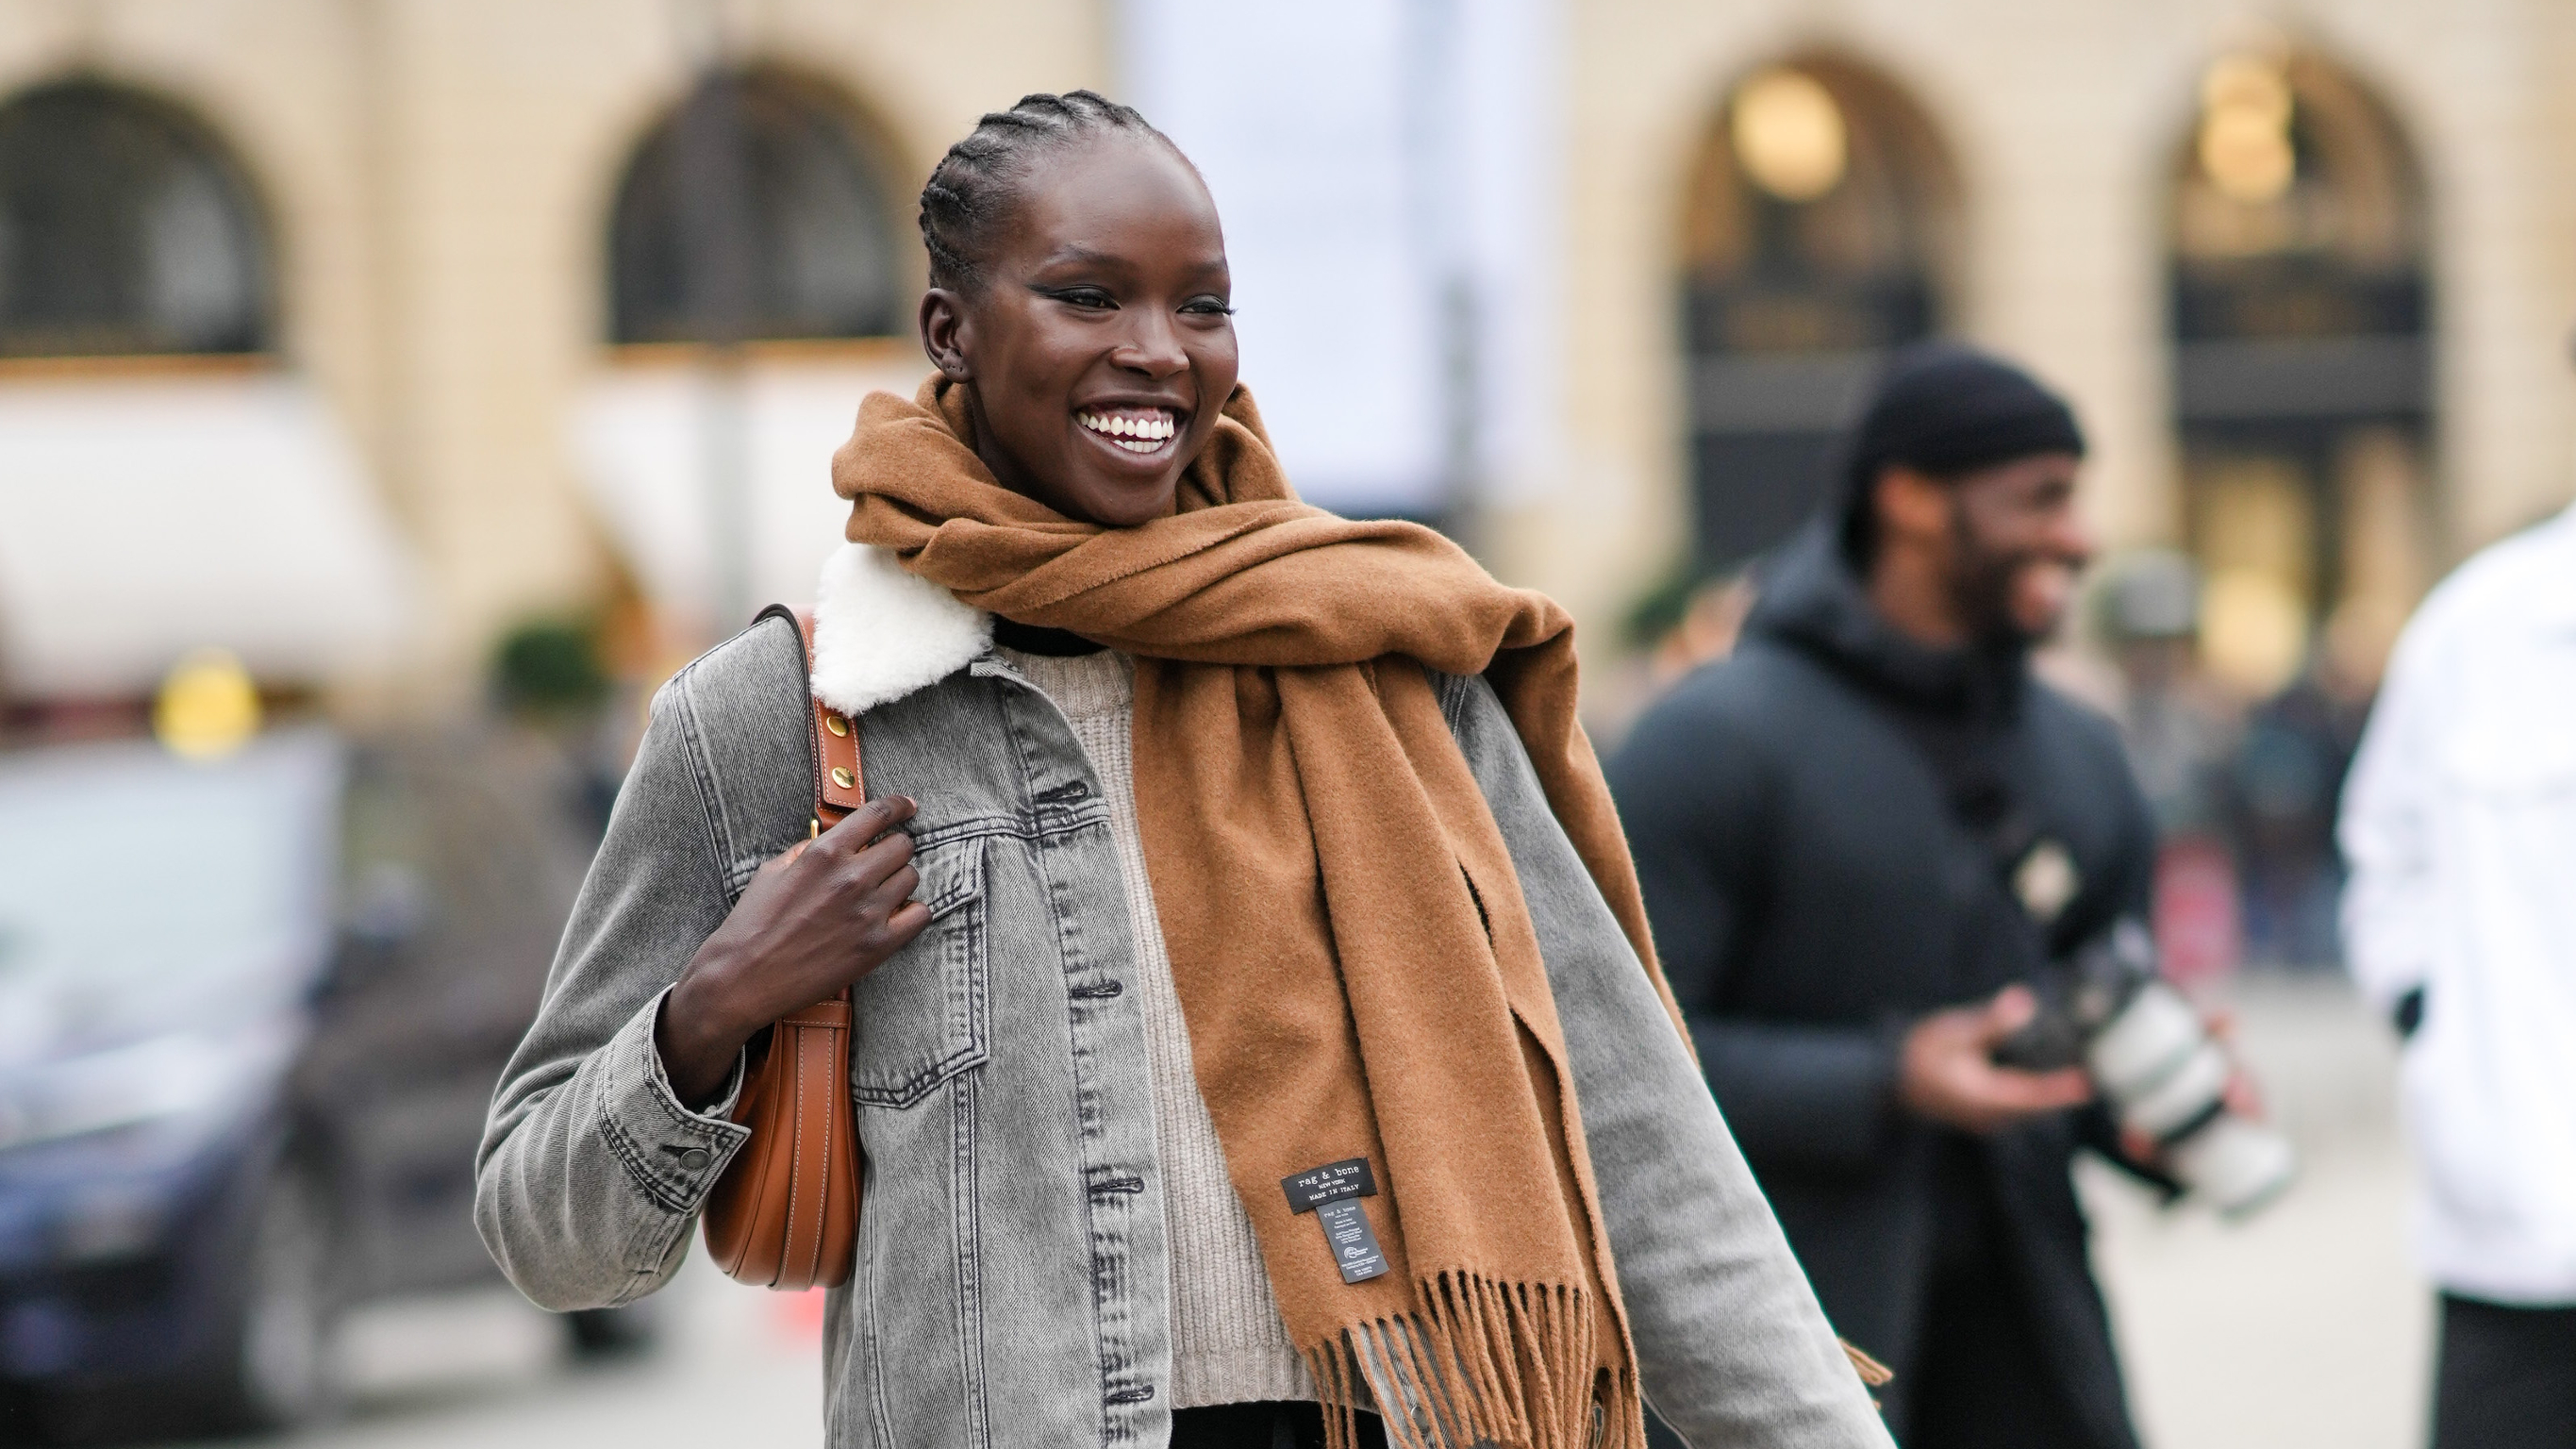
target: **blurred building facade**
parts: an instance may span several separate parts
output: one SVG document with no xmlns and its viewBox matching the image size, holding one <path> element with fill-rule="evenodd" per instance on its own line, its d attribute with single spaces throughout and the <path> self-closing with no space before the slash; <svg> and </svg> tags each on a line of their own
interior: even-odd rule
<svg viewBox="0 0 2576 1449">
<path fill-rule="evenodd" d="M 2091 505 L 2108 541 L 2184 547 L 2203 567 L 2203 654 L 2250 696 L 2272 693 L 2330 638 L 2369 653 L 2450 559 L 2565 500 L 2576 472 L 2566 341 L 2576 316 L 2576 87 L 2576 12 L 2553 0 L 2340 0 L 2288 9 L 2232 3 L 1573 0 L 1393 0 L 1216 19 L 1152 0 L 549 0 L 0 0 L 0 672 L 50 688 L 104 690 L 192 642 L 273 654 L 278 671 L 370 672 L 434 697 L 473 677 L 499 631 L 531 615 L 637 603 L 686 646 L 769 598 L 801 595 L 839 516 L 822 468 L 864 390 L 915 383 L 913 196 L 945 145 L 1023 91 L 1090 85 L 1138 99 L 1204 151 L 1242 262 L 1316 274 L 1237 279 L 1321 314 L 1375 251 L 1332 232 L 1330 155 L 1291 178 L 1300 126 L 1354 157 L 1376 145 L 1411 157 L 1352 183 L 1430 238 L 1373 283 L 1427 291 L 1407 326 L 1444 421 L 1391 447 L 1438 476 L 1362 482 L 1337 507 L 1443 517 L 1510 577 L 1559 593 L 1602 645 L 1609 623 L 1686 559 L 1724 568 L 1779 538 L 1817 497 L 1825 439 L 1884 347 L 1941 332 L 2012 351 L 2072 391 L 2097 442 Z M 1292 334 L 1267 342 L 1247 309 L 1248 380 L 1331 407 Z M 260 598 L 235 638 L 184 639 L 189 599 Z M 129 663 L 83 672 L 104 608 L 124 609 Z M 128 529 L 153 538 L 149 571 L 62 536 Z M 165 580 L 142 604 L 117 569 Z"/>
<path fill-rule="evenodd" d="M 1820 445 L 1878 349 L 1933 331 L 1967 335 L 2020 356 L 2073 393 L 2096 443 L 2089 503 L 2108 543 L 2182 545 L 2203 567 L 2203 654 L 2246 697 L 2270 695 L 2335 639 L 2372 662 L 2420 591 L 2466 549 L 2566 501 L 2576 449 L 2567 360 L 2576 281 L 2576 97 L 2554 80 L 2576 56 L 2576 11 L 2522 0 L 2338 0 L 2314 5 L 2035 3 L 2031 0 L 1699 4 L 1598 0 L 1569 10 L 1568 435 L 1576 482 L 1535 513 L 1530 550 L 1532 578 L 1584 600 L 1654 542 L 1688 535 L 1708 563 L 1730 563 L 1777 536 L 1815 496 Z"/>
<path fill-rule="evenodd" d="M 639 597 L 677 620 L 671 639 L 701 643 L 746 601 L 808 593 L 811 567 L 773 560 L 777 538 L 838 531 L 825 463 L 868 387 L 911 387 L 923 369 L 906 333 L 923 271 L 911 218 L 920 178 L 981 111 L 1031 90 L 1103 81 L 1105 35 L 1094 7 L 981 0 L 935 6 L 603 0 L 523 5 L 481 0 L 0 0 L 0 511 L 0 535 L 44 542 L 0 553 L 0 665 L 15 689 L 100 694 L 150 685 L 146 657 L 213 642 L 238 650 L 266 678 L 383 681 L 374 698 L 453 698 L 478 681 L 497 636 L 521 619 Z M 170 531 L 153 500 L 224 492 L 230 478 L 152 480 L 234 450 L 199 419 L 200 456 L 143 457 L 114 439 L 169 412 L 174 394 L 238 432 L 289 400 L 291 442 L 332 460 L 303 482 L 353 520 L 306 553 L 372 552 L 369 580 L 314 579 L 271 600 L 275 613 L 384 616 L 356 637 L 258 639 L 251 625 L 217 615 L 282 572 L 276 528 L 208 507 Z M 93 649 L 76 623 L 131 576 L 96 534 L 185 534 L 172 551 L 223 555 L 183 595 L 123 614 L 135 659 L 79 679 L 27 664 Z M 82 407 L 86 445 L 36 458 L 22 445 L 18 401 L 42 417 Z M 13 587 L 76 533 L 103 588 L 50 579 Z M 694 190 L 745 217 L 706 267 Z M 102 518 L 29 511 L 67 493 L 126 495 Z M 793 465 L 813 486 L 782 500 L 761 484 Z"/>
</svg>

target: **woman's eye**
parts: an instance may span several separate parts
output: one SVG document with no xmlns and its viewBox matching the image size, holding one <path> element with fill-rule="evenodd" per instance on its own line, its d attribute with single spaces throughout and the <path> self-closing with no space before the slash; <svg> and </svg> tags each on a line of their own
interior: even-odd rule
<svg viewBox="0 0 2576 1449">
<path fill-rule="evenodd" d="M 1181 309 L 1185 314 L 1208 315 L 1232 315 L 1234 309 L 1223 300 L 1211 297 L 1202 297 L 1193 299 L 1183 304 Z"/>
<path fill-rule="evenodd" d="M 1075 307 L 1090 310 L 1107 310 L 1116 307 L 1115 300 L 1104 291 L 1092 288 L 1079 288 L 1053 293 L 1057 300 Z"/>
</svg>

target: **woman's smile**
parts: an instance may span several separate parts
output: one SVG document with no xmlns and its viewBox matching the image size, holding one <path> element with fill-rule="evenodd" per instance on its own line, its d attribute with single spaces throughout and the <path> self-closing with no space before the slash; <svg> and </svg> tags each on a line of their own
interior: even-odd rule
<svg viewBox="0 0 2576 1449">
<path fill-rule="evenodd" d="M 1158 458 L 1182 431 L 1183 419 L 1178 410 L 1162 407 L 1118 406 L 1078 409 L 1073 420 L 1083 429 L 1125 453 L 1144 458 Z"/>
<path fill-rule="evenodd" d="M 977 451 L 996 481 L 1071 518 L 1111 527 L 1134 526 L 1172 513 L 1180 476 L 1206 443 L 1237 380 L 1237 347 L 1229 306 L 1230 279 L 1215 207 L 1198 175 L 1169 144 L 1145 134 L 1056 151 L 1020 186 L 975 280 L 961 288 L 935 287 L 924 296 L 920 324 L 926 351 L 950 378 L 968 387 Z"/>
</svg>

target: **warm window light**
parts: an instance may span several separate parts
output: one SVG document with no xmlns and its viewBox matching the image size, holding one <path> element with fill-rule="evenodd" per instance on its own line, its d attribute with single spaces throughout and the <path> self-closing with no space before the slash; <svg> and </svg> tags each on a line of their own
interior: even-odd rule
<svg viewBox="0 0 2576 1449">
<path fill-rule="evenodd" d="M 2278 198 L 2294 180 L 2296 163 L 2289 131 L 2293 94 L 2278 64 L 2256 57 L 2235 54 L 2213 61 L 2202 80 L 2202 110 L 2197 149 L 2202 171 L 2222 194 L 2243 203 L 2262 203 Z"/>
<path fill-rule="evenodd" d="M 1759 187 L 1782 200 L 1804 203 L 1825 195 L 1842 180 L 1848 165 L 1848 139 L 1844 119 L 1832 95 L 1816 79 L 1795 70 L 1775 69 L 1755 75 L 1740 88 L 1732 106 L 1731 135 L 1736 158 Z"/>
<path fill-rule="evenodd" d="M 2297 592 L 2284 580 L 2266 571 L 2233 567 L 2214 572 L 2203 587 L 2201 649 L 2204 662 L 2214 676 L 2248 698 L 2268 698 L 2290 683 L 2304 664 L 2308 645 L 2307 612 Z"/>
<path fill-rule="evenodd" d="M 254 682 L 237 658 L 221 649 L 193 653 L 177 665 L 164 680 L 155 703 L 154 729 L 164 746 L 186 758 L 200 760 L 220 758 L 237 750 L 259 731 L 262 710 Z"/>
</svg>

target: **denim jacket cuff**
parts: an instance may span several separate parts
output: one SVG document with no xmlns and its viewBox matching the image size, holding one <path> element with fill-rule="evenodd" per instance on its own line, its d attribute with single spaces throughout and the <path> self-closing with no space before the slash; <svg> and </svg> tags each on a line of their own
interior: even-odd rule
<svg viewBox="0 0 2576 1449">
<path fill-rule="evenodd" d="M 692 1112 L 680 1102 L 667 1077 L 655 1039 L 655 1028 L 667 989 L 651 998 L 618 1032 L 602 1050 L 603 1084 L 600 1117 L 604 1136 L 627 1175 L 647 1198 L 670 1213 L 695 1213 L 750 1130 L 727 1119 L 744 1082 L 745 1058 L 740 1052 L 722 1095 L 703 1112 Z"/>
</svg>

